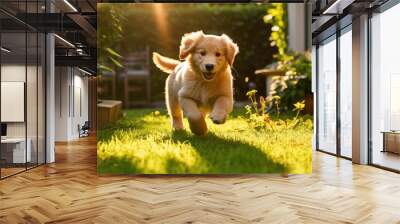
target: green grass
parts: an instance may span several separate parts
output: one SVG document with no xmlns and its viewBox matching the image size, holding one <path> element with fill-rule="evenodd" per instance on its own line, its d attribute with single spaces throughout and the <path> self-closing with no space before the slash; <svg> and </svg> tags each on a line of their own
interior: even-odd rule
<svg viewBox="0 0 400 224">
<path fill-rule="evenodd" d="M 98 144 L 98 172 L 102 174 L 215 174 L 228 173 L 232 174 L 249 173 L 311 173 L 312 167 L 311 137 L 312 133 L 312 123 L 310 119 L 295 128 L 278 131 L 274 131 L 262 129 L 258 130 L 252 128 L 245 118 L 244 111 L 237 108 L 224 125 L 215 125 L 207 118 L 209 133 L 205 136 L 196 136 L 191 133 L 185 118 L 185 131 L 175 132 L 171 130 L 169 119 L 164 110 L 160 115 L 154 115 L 154 109 L 136 109 L 125 111 L 126 115 L 123 119 L 97 132 Z"/>
</svg>

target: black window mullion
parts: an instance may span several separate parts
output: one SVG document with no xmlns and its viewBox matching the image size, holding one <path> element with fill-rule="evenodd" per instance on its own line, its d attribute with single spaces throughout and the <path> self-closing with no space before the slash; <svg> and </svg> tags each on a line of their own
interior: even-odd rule
<svg viewBox="0 0 400 224">
<path fill-rule="evenodd" d="M 48 34 L 49 33 L 45 32 L 44 37 L 44 54 L 42 58 L 43 60 L 44 58 L 44 68 L 42 69 L 44 72 L 44 77 L 42 76 L 43 77 L 42 82 L 44 82 L 44 127 L 44 137 L 43 135 L 44 141 L 44 163 L 47 163 L 47 144 L 48 146 L 47 137 L 47 124 L 48 126 L 47 117 L 47 74 L 48 76 L 47 69 L 47 46 L 48 40 L 47 42 Z M 46 4 L 45 12 L 47 13 L 47 6 Z"/>
<path fill-rule="evenodd" d="M 26 23 L 25 28 L 25 83 L 24 94 L 25 98 L 24 103 L 24 110 L 25 130 L 25 170 L 27 170 L 27 157 L 28 159 L 27 150 L 28 146 L 27 137 L 27 123 L 28 125 L 27 118 L 27 84 L 28 62 L 28 27 Z M 25 2 L 25 21 L 27 21 L 27 0 Z"/>
<path fill-rule="evenodd" d="M 36 58 L 37 56 L 36 65 L 36 116 L 36 141 L 36 166 L 40 165 L 39 164 L 39 68 L 39 34 L 40 33 L 36 32 Z M 39 1 L 37 0 L 36 3 L 36 13 L 39 13 L 39 9 L 38 4 L 39 6 Z"/>
<path fill-rule="evenodd" d="M 72 83 L 71 79 L 73 78 L 71 78 L 72 74 L 71 76 L 72 71 L 68 69 L 70 67 L 65 68 L 67 69 L 68 77 L 69 77 L 68 84 L 68 117 L 71 117 L 71 106 L 72 108 L 71 103 L 71 87 Z"/>
<path fill-rule="evenodd" d="M 340 84 L 341 80 L 341 75 L 340 52 L 340 39 L 341 33 L 339 28 L 338 27 L 336 34 L 336 152 L 337 156 L 341 157 L 341 116 L 340 112 L 341 94 Z"/>
<path fill-rule="evenodd" d="M 314 118 L 316 122 L 315 121 L 316 136 L 315 145 L 316 143 L 316 147 L 317 151 L 319 148 L 319 95 L 319 60 L 319 45 L 317 44 L 315 48 L 316 54 L 316 60 L 315 65 L 316 63 L 315 74 L 316 75 L 315 80 L 316 85 L 315 92 L 316 92 L 315 97 L 315 106 L 316 108 Z"/>
<path fill-rule="evenodd" d="M 368 12 L 367 29 L 367 45 L 368 49 L 367 58 L 367 67 L 368 65 L 367 74 L 367 81 L 368 85 L 367 96 L 367 106 L 368 108 L 367 113 L 368 125 L 367 123 L 368 135 L 368 140 L 367 138 L 368 144 L 367 146 L 368 150 L 368 157 L 367 155 L 368 164 L 373 164 L 373 156 L 372 135 L 372 82 L 371 84 L 372 78 L 372 66 L 371 62 L 372 44 L 371 38 L 372 40 L 372 31 L 371 26 L 372 12 L 370 11 Z"/>
<path fill-rule="evenodd" d="M 71 67 L 72 71 L 72 86 L 71 90 L 72 94 L 72 107 L 73 119 L 75 119 L 75 72 L 74 67 Z"/>
<path fill-rule="evenodd" d="M 2 124 L 1 119 L 1 109 L 2 111 L 1 104 L 1 83 L 2 75 L 1 71 L 2 63 L 2 53 L 0 50 L 0 124 Z M 0 179 L 2 179 L 2 159 L 1 155 L 2 149 L 2 144 L 0 144 Z M 2 34 L 1 30 L 2 26 L 1 28 L 2 23 L 0 23 L 0 47 L 2 47 Z"/>
<path fill-rule="evenodd" d="M 47 161 L 47 148 L 48 144 L 47 139 L 47 124 L 48 126 L 47 117 L 47 105 L 48 107 L 47 100 L 47 80 L 48 76 L 47 67 L 47 53 L 48 33 L 44 31 L 44 43 L 42 41 L 42 44 L 44 44 L 44 56 L 43 54 L 42 61 L 44 58 L 44 67 L 42 70 L 42 82 L 44 82 L 44 130 L 44 137 L 43 135 L 44 141 L 44 162 L 46 165 Z M 45 13 L 48 13 L 48 0 L 44 1 L 45 9 Z"/>
</svg>

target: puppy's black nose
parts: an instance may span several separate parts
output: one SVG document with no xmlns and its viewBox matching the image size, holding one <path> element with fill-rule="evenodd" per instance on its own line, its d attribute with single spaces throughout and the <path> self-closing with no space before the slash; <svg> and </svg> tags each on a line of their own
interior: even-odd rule
<svg viewBox="0 0 400 224">
<path fill-rule="evenodd" d="M 207 71 L 212 71 L 214 67 L 214 65 L 212 64 L 206 64 L 205 67 Z"/>
</svg>

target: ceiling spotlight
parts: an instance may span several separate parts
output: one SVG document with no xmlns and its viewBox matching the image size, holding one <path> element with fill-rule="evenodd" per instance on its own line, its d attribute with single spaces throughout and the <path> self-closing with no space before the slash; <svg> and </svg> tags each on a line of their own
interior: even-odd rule
<svg viewBox="0 0 400 224">
<path fill-rule="evenodd" d="M 4 47 L 1 47 L 1 49 L 0 47 L 1 51 L 8 53 L 9 53 L 12 51 Z"/>
<path fill-rule="evenodd" d="M 74 45 L 70 42 L 60 36 L 56 34 L 54 34 L 54 36 L 63 42 L 67 45 L 73 48 L 75 48 L 75 45 Z"/>
<path fill-rule="evenodd" d="M 77 48 L 76 51 L 78 55 L 83 55 L 83 50 L 79 48 Z"/>
<path fill-rule="evenodd" d="M 68 7 L 72 9 L 74 12 L 78 12 L 78 10 L 67 0 L 63 0 L 66 5 L 68 5 Z"/>
<path fill-rule="evenodd" d="M 337 0 L 333 2 L 328 8 L 324 10 L 322 14 L 324 15 L 328 15 L 330 14 L 334 15 L 338 15 L 343 13 L 343 9 L 344 9 L 354 2 L 356 0 Z"/>
<path fill-rule="evenodd" d="M 89 75 L 89 76 L 93 75 L 91 73 L 85 70 L 78 67 L 78 71 L 79 70 L 85 74 Z"/>
</svg>

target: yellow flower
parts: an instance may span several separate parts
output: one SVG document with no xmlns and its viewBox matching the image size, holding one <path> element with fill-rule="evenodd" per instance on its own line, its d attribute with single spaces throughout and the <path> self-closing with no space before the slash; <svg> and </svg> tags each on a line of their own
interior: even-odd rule
<svg viewBox="0 0 400 224">
<path fill-rule="evenodd" d="M 160 112 L 158 110 L 154 112 L 154 116 L 159 116 L 160 114 Z"/>
<path fill-rule="evenodd" d="M 260 102 L 260 104 L 265 104 L 266 101 L 265 100 L 263 96 L 260 96 L 259 100 Z"/>
<path fill-rule="evenodd" d="M 278 31 L 279 31 L 280 27 L 279 29 L 279 26 L 276 25 L 272 27 L 271 30 L 275 32 Z"/>
<path fill-rule="evenodd" d="M 273 17 L 273 15 L 269 14 L 265 16 L 264 17 L 264 21 L 266 22 L 272 19 Z"/>
<path fill-rule="evenodd" d="M 294 104 L 294 108 L 295 106 L 294 110 L 296 111 L 300 111 L 304 109 L 305 107 L 305 101 L 303 100 L 304 101 L 300 101 Z"/>
<path fill-rule="evenodd" d="M 274 100 L 278 101 L 282 98 L 280 96 L 276 95 L 271 98 Z"/>
<path fill-rule="evenodd" d="M 249 91 L 246 93 L 247 96 L 251 96 L 256 94 L 257 92 L 258 91 L 254 89 Z"/>
</svg>

